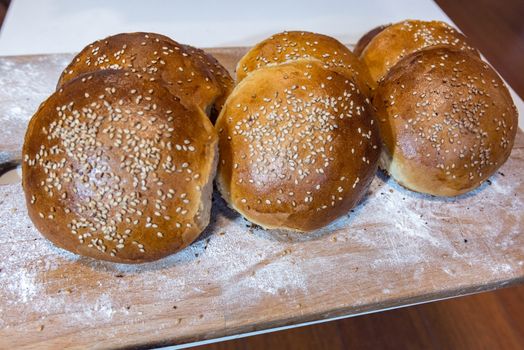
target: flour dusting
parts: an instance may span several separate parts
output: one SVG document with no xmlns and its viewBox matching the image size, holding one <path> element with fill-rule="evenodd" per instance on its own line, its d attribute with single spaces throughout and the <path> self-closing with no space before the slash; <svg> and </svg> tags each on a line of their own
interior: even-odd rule
<svg viewBox="0 0 524 350">
<path fill-rule="evenodd" d="M 54 90 L 61 71 L 70 62 L 72 55 L 64 54 L 64 55 L 21 57 L 16 59 L 9 57 L 0 57 L 0 86 L 9 90 L 2 93 L 2 99 L 0 105 L 0 122 L 2 129 L 0 136 L 0 144 L 2 149 L 17 150 L 21 149 L 26 126 L 31 117 L 38 107 Z"/>
</svg>

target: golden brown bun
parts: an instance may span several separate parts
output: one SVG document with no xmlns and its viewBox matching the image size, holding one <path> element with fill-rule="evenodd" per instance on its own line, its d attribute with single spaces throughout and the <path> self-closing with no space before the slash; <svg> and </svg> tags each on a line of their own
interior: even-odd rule
<svg viewBox="0 0 524 350">
<path fill-rule="evenodd" d="M 135 32 L 137 33 L 124 33 L 111 36 L 88 45 L 80 52 L 64 70 L 59 80 L 57 88 L 80 75 L 102 69 L 123 69 L 130 70 L 143 79 L 151 81 L 155 80 L 166 84 L 169 91 L 180 98 L 182 103 L 190 108 L 194 104 L 209 114 L 216 99 L 223 95 L 221 82 L 216 78 L 208 65 L 201 58 L 194 56 L 188 48 L 163 35 L 152 33 Z"/>
<path fill-rule="evenodd" d="M 324 35 L 315 33 L 298 31 L 290 31 L 276 34 L 261 42 L 255 46 L 238 62 L 236 70 L 237 82 L 245 78 L 247 74 L 261 67 L 272 64 L 286 62 L 298 59 L 315 59 L 319 60 L 325 64 L 325 66 L 336 70 L 352 79 L 363 93 L 369 96 L 370 92 L 375 86 L 375 82 L 371 78 L 366 66 L 344 45 L 334 38 Z"/>
<path fill-rule="evenodd" d="M 387 27 L 390 25 L 382 25 L 374 28 L 362 36 L 359 40 L 355 46 L 354 50 L 353 48 L 353 52 L 358 58 L 361 55 L 365 48 L 373 38 Z"/>
<path fill-rule="evenodd" d="M 320 228 L 348 212 L 363 196 L 374 175 L 380 151 L 379 146 L 378 130 L 371 114 L 371 107 L 352 81 L 339 73 L 324 68 L 322 62 L 311 60 L 297 60 L 292 62 L 261 68 L 251 73 L 234 89 L 223 108 L 216 125 L 219 135 L 220 158 L 217 182 L 223 196 L 229 205 L 251 221 L 263 227 L 301 231 L 309 231 Z"/>
<path fill-rule="evenodd" d="M 381 78 L 385 76 L 388 70 L 404 57 L 412 53 L 425 48 L 440 46 L 444 46 L 451 47 L 469 52 L 475 56 L 479 56 L 478 51 L 469 45 L 465 37 L 455 29 L 443 22 L 435 21 L 406 20 L 386 27 L 374 35 L 362 52 L 360 56 L 361 60 L 366 64 L 373 79 L 378 82 Z"/>
<path fill-rule="evenodd" d="M 210 54 L 205 52 L 206 51 L 187 45 L 184 46 L 192 56 L 200 60 L 204 63 L 213 74 L 220 85 L 220 93 L 214 103 L 213 109 L 210 114 L 210 119 L 214 122 L 218 116 L 224 103 L 234 87 L 234 81 L 226 68 L 220 64 L 218 60 Z"/>
<path fill-rule="evenodd" d="M 373 102 L 377 110 L 381 135 L 384 145 L 380 163 L 400 184 L 414 191 L 443 196 L 455 196 L 476 188 L 502 165 L 510 155 L 517 129 L 517 112 L 509 93 L 503 82 L 492 68 L 478 58 L 468 53 L 447 48 L 431 48 L 409 55 L 394 66 L 379 85 Z"/>
<path fill-rule="evenodd" d="M 30 121 L 23 146 L 23 184 L 30 218 L 42 234 L 56 245 L 75 253 L 99 259 L 123 263 L 138 263 L 155 260 L 175 252 L 191 243 L 209 223 L 212 185 L 217 158 L 217 134 L 207 116 L 198 108 L 188 109 L 161 84 L 136 77 L 130 72 L 111 70 L 101 70 L 81 76 L 65 84 L 44 102 Z"/>
</svg>

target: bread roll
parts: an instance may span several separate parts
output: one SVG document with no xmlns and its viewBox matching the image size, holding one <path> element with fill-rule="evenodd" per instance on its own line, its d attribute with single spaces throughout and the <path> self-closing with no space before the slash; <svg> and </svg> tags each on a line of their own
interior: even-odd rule
<svg viewBox="0 0 524 350">
<path fill-rule="evenodd" d="M 388 70 L 404 57 L 421 49 L 438 46 L 446 46 L 466 51 L 476 56 L 479 56 L 478 51 L 469 45 L 465 37 L 455 29 L 443 22 L 435 21 L 406 20 L 386 27 L 381 30 L 377 29 L 365 35 L 371 38 L 363 50 L 360 56 L 361 60 L 366 64 L 373 80 L 378 81 L 386 74 Z"/>
<path fill-rule="evenodd" d="M 380 151 L 377 127 L 366 99 L 351 80 L 337 72 L 324 68 L 324 64 L 317 60 L 301 60 L 265 67 L 253 71 L 238 84 L 229 97 L 216 123 L 219 136 L 220 157 L 217 185 L 228 204 L 249 220 L 265 228 L 301 231 L 309 231 L 320 228 L 348 212 L 363 196 L 374 175 Z"/>
<path fill-rule="evenodd" d="M 236 70 L 237 78 L 238 83 L 245 78 L 247 74 L 261 67 L 277 63 L 281 63 L 299 59 L 317 59 L 324 63 L 325 66 L 336 70 L 353 80 L 364 94 L 369 95 L 371 90 L 375 85 L 374 80 L 372 80 L 367 69 L 358 58 L 344 45 L 334 38 L 324 35 L 310 32 L 290 31 L 276 34 L 261 42 L 255 46 L 238 62 Z"/>
<path fill-rule="evenodd" d="M 29 123 L 23 146 L 23 184 L 29 215 L 42 234 L 56 245 L 77 254 L 122 263 L 138 263 L 155 260 L 173 253 L 189 244 L 199 235 L 209 222 L 212 186 L 217 158 L 217 134 L 207 116 L 198 108 L 188 109 L 160 83 L 138 78 L 132 73 L 119 70 L 101 70 L 83 75 L 65 84 L 42 104 Z"/>
<path fill-rule="evenodd" d="M 517 130 L 517 111 L 503 82 L 492 68 L 478 58 L 466 52 L 443 48 L 431 48 L 411 54 L 397 63 L 380 83 L 373 102 L 377 110 L 381 137 L 384 144 L 380 166 L 388 171 L 394 179 L 407 188 L 419 192 L 443 196 L 456 196 L 476 188 L 496 171 L 509 157 Z"/>
<path fill-rule="evenodd" d="M 114 35 L 90 44 L 81 51 L 64 70 L 59 80 L 57 88 L 80 75 L 102 69 L 124 69 L 129 70 L 145 80 L 164 82 L 170 92 L 181 98 L 182 103 L 191 108 L 194 103 L 210 116 L 213 108 L 219 112 L 223 97 L 228 92 L 223 88 L 227 79 L 232 80 L 226 70 L 218 67 L 218 63 L 215 59 L 210 63 L 205 60 L 211 60 L 208 54 L 203 55 L 200 51 L 195 56 L 196 49 L 186 45 L 182 45 L 167 37 L 159 34 L 139 32 L 135 33 L 125 33 Z M 218 98 L 218 104 L 214 104 Z M 217 77 L 214 72 L 218 72 Z"/>
</svg>

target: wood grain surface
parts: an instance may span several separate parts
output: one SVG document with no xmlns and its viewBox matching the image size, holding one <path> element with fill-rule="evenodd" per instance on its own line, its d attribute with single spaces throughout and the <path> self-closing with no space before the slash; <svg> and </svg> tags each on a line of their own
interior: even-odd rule
<svg viewBox="0 0 524 350">
<path fill-rule="evenodd" d="M 449 199 L 419 195 L 401 188 L 390 179 L 380 174 L 375 179 L 365 200 L 352 212 L 326 229 L 307 235 L 295 235 L 257 229 L 227 208 L 219 196 L 215 196 L 211 225 L 191 247 L 159 262 L 140 266 L 116 265 L 78 257 L 53 247 L 38 234 L 27 217 L 19 183 L 0 187 L 0 256 L 4 257 L 0 264 L 0 348 L 65 348 L 96 348 L 163 345 L 210 338 L 337 316 L 354 314 L 494 289 L 524 280 L 524 246 L 523 227 L 524 185 L 521 175 L 524 169 L 524 134 L 519 130 L 512 156 L 500 171 L 479 189 L 465 196 Z M 72 55 L 0 58 L 0 86 L 9 88 L 0 90 L 0 118 L 3 128 L 0 138 L 0 150 L 19 151 L 27 121 L 38 105 L 53 89 L 60 71 Z M 230 69 L 245 49 L 212 49 L 213 54 Z"/>
</svg>

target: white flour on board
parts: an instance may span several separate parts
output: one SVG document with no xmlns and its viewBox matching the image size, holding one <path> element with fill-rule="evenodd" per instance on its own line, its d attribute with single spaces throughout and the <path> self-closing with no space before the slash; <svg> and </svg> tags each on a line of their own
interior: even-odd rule
<svg viewBox="0 0 524 350">
<path fill-rule="evenodd" d="M 40 236 L 26 215 L 23 196 L 19 184 L 0 187 L 0 243 L 7 254 L 0 268 L 0 296 L 4 308 L 17 307 L 44 316 L 67 311 L 77 324 L 88 324 L 93 321 L 109 322 L 115 313 L 131 313 L 124 308 L 133 301 L 121 296 L 122 291 L 133 289 L 150 291 L 160 300 L 171 299 L 176 300 L 193 295 L 204 294 L 209 283 L 220 290 L 213 307 L 224 307 L 225 301 L 233 305 L 252 305 L 260 298 L 270 296 L 278 298 L 319 292 L 318 278 L 328 271 L 332 280 L 347 281 L 351 262 L 374 278 L 378 288 L 385 294 L 390 294 L 395 286 L 385 273 L 388 269 L 405 270 L 415 285 L 424 275 L 424 266 L 440 264 L 443 272 L 451 276 L 459 274 L 445 262 L 466 261 L 479 270 L 490 271 L 493 275 L 511 274 L 515 262 L 496 261 L 497 256 L 478 256 L 476 250 L 460 249 L 465 238 L 475 242 L 475 232 L 470 232 L 467 226 L 457 227 L 458 247 L 438 231 L 441 220 L 459 202 L 464 201 L 473 204 L 481 196 L 483 203 L 491 204 L 491 197 L 498 195 L 493 189 L 506 190 L 514 182 L 497 175 L 492 182 L 505 181 L 507 185 L 485 186 L 475 194 L 444 203 L 434 198 L 422 199 L 417 195 L 401 188 L 391 180 L 376 179 L 372 186 L 372 192 L 355 212 L 338 220 L 320 234 L 298 239 L 295 234 L 267 232 L 255 227 L 225 207 L 221 198 L 215 200 L 213 231 L 206 231 L 201 239 L 179 253 L 155 263 L 140 265 L 124 265 L 99 262 L 79 257 L 54 247 Z M 512 247 L 504 241 L 516 239 L 523 220 L 514 222 L 518 226 L 503 234 L 501 224 L 486 217 L 461 215 L 469 220 L 474 218 L 486 225 L 482 240 L 502 247 Z M 99 293 L 88 290 L 75 290 L 75 284 L 67 278 L 47 277 L 58 271 L 68 271 L 63 267 L 77 265 L 100 277 Z M 508 196 L 503 211 L 519 213 L 523 205 L 521 197 Z M 347 251 L 347 257 L 332 251 Z M 48 285 L 52 282 L 60 284 L 53 289 Z M 0 324 L 10 323 L 0 316 Z M 126 275 L 124 279 L 114 278 L 118 274 Z M 309 250 L 313 253 L 310 258 L 305 253 Z M 457 220 L 449 215 L 448 220 Z"/>
<path fill-rule="evenodd" d="M 3 148 L 7 145 L 10 149 L 21 149 L 16 145 L 21 145 L 24 135 L 25 127 L 41 102 L 45 100 L 55 88 L 58 77 L 62 69 L 68 64 L 71 59 L 72 55 L 55 55 L 50 61 L 49 57 L 43 56 L 39 56 L 35 59 L 26 59 L 21 62 L 16 62 L 10 58 L 0 58 L 0 86 L 9 88 L 8 92 L 2 94 L 3 98 L 0 101 L 0 125 L 2 125 L 2 131 L 0 134 L 0 144 Z M 31 82 L 23 84 L 20 82 Z M 55 69 L 48 69 L 52 67 Z"/>
</svg>

